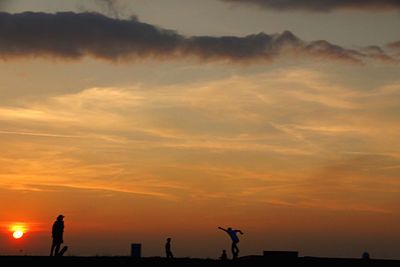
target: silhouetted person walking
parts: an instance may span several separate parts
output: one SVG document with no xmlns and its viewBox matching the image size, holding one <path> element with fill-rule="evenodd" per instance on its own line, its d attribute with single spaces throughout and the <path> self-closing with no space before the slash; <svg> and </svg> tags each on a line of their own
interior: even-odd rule
<svg viewBox="0 0 400 267">
<path fill-rule="evenodd" d="M 167 238 L 167 243 L 166 241 L 165 247 L 166 257 L 169 258 L 173 258 L 173 255 L 171 249 L 171 238 Z"/>
<path fill-rule="evenodd" d="M 233 259 L 235 259 L 238 257 L 239 253 L 239 249 L 237 246 L 238 242 L 239 244 L 239 239 L 237 235 L 237 233 L 240 233 L 242 236 L 243 232 L 241 230 L 237 230 L 233 229 L 230 227 L 226 229 L 222 228 L 223 227 L 218 227 L 218 229 L 220 229 L 226 232 L 230 237 L 232 241 L 231 252 L 232 250 Z"/>
<path fill-rule="evenodd" d="M 52 230 L 52 244 L 51 249 L 50 256 L 59 256 L 60 252 L 60 247 L 63 242 L 64 222 L 63 220 L 64 216 L 63 215 L 59 215 L 57 218 L 57 220 L 53 223 Z"/>
</svg>

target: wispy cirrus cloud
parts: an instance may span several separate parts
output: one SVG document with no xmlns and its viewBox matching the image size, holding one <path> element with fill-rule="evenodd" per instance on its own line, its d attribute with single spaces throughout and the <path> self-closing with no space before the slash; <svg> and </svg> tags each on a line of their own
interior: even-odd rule
<svg viewBox="0 0 400 267">
<path fill-rule="evenodd" d="M 253 5 L 254 4 L 265 8 L 277 10 L 298 10 L 317 11 L 321 11 L 325 12 L 330 11 L 341 9 L 364 10 L 385 10 L 389 11 L 394 10 L 400 10 L 400 2 L 397 0 L 321 0 L 317 1 L 313 0 L 284 0 L 286 1 L 278 0 L 223 0 L 221 1 L 236 3 Z"/>
<path fill-rule="evenodd" d="M 16 107 L 2 107 L 0 114 L 3 153 L 0 157 L 1 179 L 0 187 L 17 190 L 72 190 L 95 191 L 104 194 L 127 194 L 131 196 L 145 196 L 165 200 L 207 201 L 236 199 L 248 206 L 260 203 L 278 203 L 306 208 L 367 211 L 392 211 L 391 207 L 383 209 L 384 205 L 366 199 L 372 191 L 388 201 L 393 201 L 386 193 L 399 184 L 391 177 L 397 177 L 399 163 L 397 143 L 399 130 L 398 119 L 391 113 L 397 98 L 400 86 L 398 82 L 368 91 L 347 87 L 319 71 L 285 68 L 267 73 L 187 85 L 176 85 L 153 88 L 120 87 L 90 88 L 78 92 L 51 97 Z M 356 193 L 358 198 L 351 206 L 345 205 Z M 360 158 L 360 153 L 376 155 Z"/>
<path fill-rule="evenodd" d="M 294 57 L 301 56 L 307 58 L 327 59 L 358 63 L 371 58 L 375 58 L 375 52 L 371 56 L 369 52 L 341 47 L 322 40 L 307 42 L 302 40 L 289 31 L 278 34 L 259 33 L 242 37 L 234 36 L 194 36 L 188 37 L 171 30 L 164 29 L 153 25 L 141 22 L 134 18 L 127 20 L 116 19 L 95 13 L 79 13 L 65 12 L 53 14 L 27 12 L 18 14 L 0 13 L 0 35 L 2 39 L 0 46 L 0 57 L 4 59 L 23 57 L 46 57 L 73 60 L 90 57 L 116 62 L 121 61 L 125 62 L 152 58 L 157 60 L 192 58 L 208 61 L 253 62 L 269 62 L 284 56 Z M 382 49 L 380 56 L 390 58 Z"/>
</svg>

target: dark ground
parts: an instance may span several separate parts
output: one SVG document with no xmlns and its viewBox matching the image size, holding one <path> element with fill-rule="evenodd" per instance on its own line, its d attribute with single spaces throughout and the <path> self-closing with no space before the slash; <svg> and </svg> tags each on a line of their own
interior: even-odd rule
<svg viewBox="0 0 400 267">
<path fill-rule="evenodd" d="M 385 260 L 371 259 L 367 260 L 359 259 L 301 257 L 291 259 L 279 258 L 268 258 L 260 256 L 249 256 L 240 258 L 234 261 L 230 260 L 224 261 L 209 259 L 178 258 L 174 259 L 156 258 L 143 258 L 121 257 L 55 257 L 27 256 L 0 256 L 0 267 L 7 266 L 15 267 L 18 266 L 69 266 L 73 267 L 82 266 L 119 266 L 154 267 L 214 267 L 212 266 L 221 267 L 230 266 L 235 267 L 284 266 L 325 267 L 338 266 L 336 267 L 359 266 L 375 266 L 379 267 L 392 266 L 400 266 L 400 261 L 396 260 Z"/>
</svg>

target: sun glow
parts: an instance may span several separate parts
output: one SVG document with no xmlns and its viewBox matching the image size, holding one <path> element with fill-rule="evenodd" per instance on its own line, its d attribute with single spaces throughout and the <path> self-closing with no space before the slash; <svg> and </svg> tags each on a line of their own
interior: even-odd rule
<svg viewBox="0 0 400 267">
<path fill-rule="evenodd" d="M 15 224 L 10 227 L 10 231 L 12 232 L 12 237 L 15 239 L 19 239 L 23 237 L 27 230 L 27 227 L 25 225 L 21 224 Z"/>
</svg>

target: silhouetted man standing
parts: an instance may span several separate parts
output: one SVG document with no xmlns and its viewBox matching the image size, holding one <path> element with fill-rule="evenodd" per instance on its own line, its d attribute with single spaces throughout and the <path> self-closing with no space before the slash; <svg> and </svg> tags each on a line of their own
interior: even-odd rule
<svg viewBox="0 0 400 267">
<path fill-rule="evenodd" d="M 53 223 L 52 230 L 52 240 L 53 238 L 51 249 L 50 256 L 59 256 L 60 252 L 60 247 L 63 242 L 64 223 L 63 219 L 64 217 L 63 215 L 59 215 L 57 218 L 57 220 Z M 53 253 L 54 251 L 54 255 Z"/>
<path fill-rule="evenodd" d="M 230 237 L 232 241 L 231 252 L 232 250 L 233 259 L 235 259 L 238 257 L 239 253 L 239 249 L 237 246 L 238 242 L 239 244 L 239 239 L 237 235 L 237 233 L 240 233 L 242 236 L 243 232 L 241 230 L 237 230 L 233 229 L 230 227 L 227 229 L 221 228 L 223 227 L 218 227 L 218 229 L 220 229 L 226 232 Z"/>
<path fill-rule="evenodd" d="M 173 255 L 171 249 L 171 238 L 167 238 L 167 241 L 165 245 L 166 257 L 169 258 L 173 258 Z"/>
</svg>

